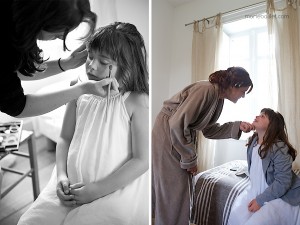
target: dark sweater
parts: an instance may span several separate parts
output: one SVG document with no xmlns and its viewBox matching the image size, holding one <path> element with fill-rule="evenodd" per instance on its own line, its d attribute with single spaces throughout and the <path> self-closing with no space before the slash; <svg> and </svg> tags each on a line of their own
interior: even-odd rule
<svg viewBox="0 0 300 225">
<path fill-rule="evenodd" d="M 23 110 L 25 106 L 26 102 L 26 97 L 24 94 L 20 79 L 15 71 L 14 66 L 16 61 L 18 57 L 17 52 L 13 47 L 11 31 L 13 30 L 12 14 L 11 7 L 11 0 L 5 0 L 0 3 L 5 5 L 1 7 L 5 12 L 0 12 L 3 29 L 4 32 L 2 36 L 3 40 L 1 48 L 2 58 L 0 65 L 1 65 L 0 80 L 0 111 L 12 116 L 16 116 L 20 114 Z"/>
</svg>

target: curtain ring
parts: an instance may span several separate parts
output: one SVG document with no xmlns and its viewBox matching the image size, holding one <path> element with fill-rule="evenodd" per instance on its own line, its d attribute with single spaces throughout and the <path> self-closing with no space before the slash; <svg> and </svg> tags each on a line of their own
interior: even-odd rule
<svg viewBox="0 0 300 225">
<path fill-rule="evenodd" d="M 216 19 L 215 26 L 216 28 L 220 26 L 221 24 L 221 13 L 220 13 L 216 15 Z"/>
<path fill-rule="evenodd" d="M 194 28 L 194 32 L 199 32 L 199 21 L 194 21 L 193 28 Z"/>
<path fill-rule="evenodd" d="M 204 18 L 202 21 L 202 31 L 200 32 L 204 32 L 206 29 L 205 21 L 208 19 Z"/>
</svg>

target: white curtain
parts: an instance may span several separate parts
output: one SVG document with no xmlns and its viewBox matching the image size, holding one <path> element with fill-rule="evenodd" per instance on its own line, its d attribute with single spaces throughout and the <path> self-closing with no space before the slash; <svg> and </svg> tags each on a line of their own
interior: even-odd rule
<svg viewBox="0 0 300 225">
<path fill-rule="evenodd" d="M 274 0 L 267 0 L 268 27 L 270 39 L 274 41 L 275 47 L 275 53 L 276 67 L 278 79 L 278 111 L 284 116 L 286 124 L 290 142 L 298 151 L 298 156 L 293 164 L 294 168 L 300 168 L 300 41 L 299 37 L 300 33 L 300 25 L 299 23 L 300 19 L 299 0 L 286 0 L 282 6 L 274 4 Z"/>
<path fill-rule="evenodd" d="M 192 48 L 192 83 L 200 80 L 208 80 L 209 75 L 214 72 L 217 68 L 219 63 L 219 54 L 222 36 L 221 15 L 219 14 L 211 20 L 204 19 L 200 22 L 195 22 L 194 25 L 193 37 Z M 215 141 L 207 139 L 203 136 L 202 132 L 199 132 L 198 139 L 198 170 L 203 171 L 213 167 L 215 146 Z"/>
</svg>

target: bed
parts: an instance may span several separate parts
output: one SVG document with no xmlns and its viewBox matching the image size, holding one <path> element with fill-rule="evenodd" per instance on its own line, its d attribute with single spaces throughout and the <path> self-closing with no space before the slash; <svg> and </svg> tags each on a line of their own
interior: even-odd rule
<svg viewBox="0 0 300 225">
<path fill-rule="evenodd" d="M 193 194 L 191 213 L 191 223 L 197 225 L 226 225 L 227 223 L 231 208 L 235 198 L 243 191 L 250 181 L 248 177 L 247 164 L 246 160 L 234 160 L 198 174 L 194 177 Z"/>
</svg>

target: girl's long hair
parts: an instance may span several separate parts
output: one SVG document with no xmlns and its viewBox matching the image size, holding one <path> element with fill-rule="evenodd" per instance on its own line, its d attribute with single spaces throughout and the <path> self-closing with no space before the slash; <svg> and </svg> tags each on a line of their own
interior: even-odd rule
<svg viewBox="0 0 300 225">
<path fill-rule="evenodd" d="M 147 59 L 147 54 L 143 38 L 134 25 L 129 23 L 116 22 L 107 26 L 99 28 L 86 44 L 89 51 L 102 52 L 110 56 L 113 60 L 117 62 L 118 68 L 116 73 L 116 77 L 121 83 L 120 87 L 122 87 L 121 92 L 134 91 L 149 94 Z"/>
<path fill-rule="evenodd" d="M 269 120 L 269 124 L 264 136 L 261 144 L 259 150 L 259 154 L 261 158 L 265 158 L 268 152 L 272 149 L 272 145 L 275 144 L 280 141 L 284 142 L 288 147 L 289 148 L 288 153 L 292 156 L 293 160 L 295 160 L 297 153 L 297 152 L 290 143 L 288 139 L 288 134 L 287 134 L 285 122 L 283 117 L 279 112 L 275 112 L 271 109 L 269 108 L 265 108 L 261 110 L 261 113 L 263 113 L 267 116 Z M 258 136 L 259 135 L 255 132 L 251 138 L 250 136 L 250 138 L 247 145 L 251 144 L 254 138 Z"/>
<path fill-rule="evenodd" d="M 96 23 L 96 14 L 91 11 L 89 0 L 14 0 L 12 5 L 13 23 L 14 26 L 11 33 L 16 59 L 14 69 L 17 70 L 26 76 L 32 76 L 33 73 L 43 71 L 43 69 L 39 68 L 44 61 L 41 55 L 42 51 L 37 45 L 37 40 L 39 35 L 42 30 L 49 32 L 64 32 L 63 42 L 64 50 L 67 49 L 65 42 L 67 34 L 75 28 L 82 22 L 87 22 L 90 28 L 86 35 L 83 35 L 82 39 L 85 39 L 93 33 Z"/>
<path fill-rule="evenodd" d="M 253 88 L 253 84 L 250 78 L 249 74 L 244 68 L 240 67 L 230 67 L 226 70 L 220 70 L 213 73 L 209 76 L 209 81 L 212 83 L 217 83 L 221 91 L 222 92 L 226 90 L 230 87 L 234 87 L 238 88 L 243 87 L 250 87 L 248 91 L 247 90 L 247 94 L 250 93 Z"/>
</svg>

